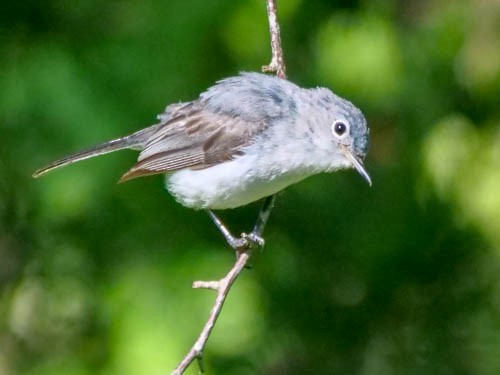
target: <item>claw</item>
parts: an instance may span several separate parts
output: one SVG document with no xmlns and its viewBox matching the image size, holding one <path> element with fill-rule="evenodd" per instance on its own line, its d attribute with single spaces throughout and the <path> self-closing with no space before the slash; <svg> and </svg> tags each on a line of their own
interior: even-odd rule
<svg viewBox="0 0 500 375">
<path fill-rule="evenodd" d="M 248 243 L 245 245 L 249 248 L 253 248 L 258 247 L 263 248 L 265 244 L 265 240 L 260 236 L 253 232 L 252 232 L 248 234 L 242 232 L 240 239 L 244 239 Z"/>
</svg>

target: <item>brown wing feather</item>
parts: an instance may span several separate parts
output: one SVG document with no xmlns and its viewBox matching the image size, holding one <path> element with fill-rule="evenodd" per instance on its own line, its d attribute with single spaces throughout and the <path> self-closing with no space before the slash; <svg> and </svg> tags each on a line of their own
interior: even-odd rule
<svg viewBox="0 0 500 375">
<path fill-rule="evenodd" d="M 196 169 L 203 169 L 232 159 L 242 153 L 241 148 L 251 143 L 253 136 L 263 130 L 266 126 L 265 122 L 255 123 L 245 122 L 240 118 L 224 113 L 216 113 L 205 110 L 199 106 L 192 104 L 176 108 L 172 115 L 151 137 L 140 154 L 137 163 L 121 177 L 120 182 L 126 181 L 134 178 L 187 168 Z"/>
</svg>

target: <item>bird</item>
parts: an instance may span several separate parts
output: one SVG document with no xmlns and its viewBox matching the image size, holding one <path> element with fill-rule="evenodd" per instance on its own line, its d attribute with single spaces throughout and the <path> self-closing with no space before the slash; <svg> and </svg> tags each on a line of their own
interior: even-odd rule
<svg viewBox="0 0 500 375">
<path fill-rule="evenodd" d="M 239 207 L 272 195 L 312 175 L 344 169 L 353 168 L 371 185 L 371 178 L 362 164 L 369 147 L 369 128 L 362 112 L 353 104 L 324 87 L 302 88 L 288 80 L 260 73 L 243 72 L 238 75 L 220 80 L 194 100 L 170 104 L 157 118 L 159 122 L 129 135 L 112 140 L 59 159 L 33 173 L 35 178 L 60 167 L 97 156 L 124 149 L 131 149 L 139 151 L 138 161 L 120 177 L 119 183 L 140 177 L 164 173 L 166 190 L 181 204 L 189 208 L 208 210 L 212 218 L 217 219 L 212 210 L 230 209 Z"/>
</svg>

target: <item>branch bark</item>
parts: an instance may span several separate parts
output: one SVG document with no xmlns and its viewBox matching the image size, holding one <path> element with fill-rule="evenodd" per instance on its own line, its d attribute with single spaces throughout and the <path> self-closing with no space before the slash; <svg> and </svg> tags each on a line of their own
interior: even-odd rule
<svg viewBox="0 0 500 375">
<path fill-rule="evenodd" d="M 252 254 L 252 248 L 236 249 L 236 261 L 225 277 L 217 281 L 194 281 L 193 288 L 197 289 L 201 288 L 214 290 L 217 294 L 214 304 L 210 312 L 208 319 L 196 341 L 188 352 L 172 373 L 172 375 L 181 375 L 192 364 L 194 360 L 198 361 L 200 372 L 204 373 L 202 360 L 204 349 L 212 331 L 222 310 L 224 303 L 233 284 L 247 264 Z M 270 64 L 262 67 L 262 71 L 267 72 L 272 72 L 282 79 L 286 79 L 286 70 L 281 43 L 280 33 L 280 29 L 277 16 L 276 0 L 266 0 L 271 43 L 272 58 Z M 258 216 L 252 232 L 258 236 L 261 237 L 275 202 L 275 195 L 266 198 Z"/>
<path fill-rule="evenodd" d="M 246 265 L 251 256 L 251 249 L 244 252 L 238 253 L 236 262 L 226 276 L 218 281 L 195 281 L 192 288 L 202 288 L 216 290 L 217 296 L 214 305 L 204 326 L 198 338 L 190 350 L 172 373 L 172 375 L 181 375 L 194 360 L 197 359 L 200 367 L 200 372 L 204 372 L 203 368 L 202 357 L 204 348 L 219 316 L 227 296 L 232 285 L 243 269 Z"/>
<path fill-rule="evenodd" d="M 286 72 L 286 68 L 282 48 L 280 32 L 280 28 L 277 17 L 277 11 L 276 0 L 267 0 L 267 11 L 269 24 L 269 28 L 271 41 L 272 58 L 270 64 L 262 67 L 263 72 L 271 72 L 276 73 L 277 76 L 283 79 L 287 79 Z"/>
</svg>

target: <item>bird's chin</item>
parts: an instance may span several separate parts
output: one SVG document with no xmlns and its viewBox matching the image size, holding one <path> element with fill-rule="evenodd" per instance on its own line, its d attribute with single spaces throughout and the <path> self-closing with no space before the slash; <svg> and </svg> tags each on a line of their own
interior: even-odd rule
<svg viewBox="0 0 500 375">
<path fill-rule="evenodd" d="M 339 152 L 333 154 L 329 153 L 328 160 L 325 156 L 321 161 L 323 163 L 322 168 L 317 172 L 325 172 L 329 173 L 345 169 L 350 169 L 353 167 L 351 162 L 347 159 L 343 153 Z"/>
</svg>

